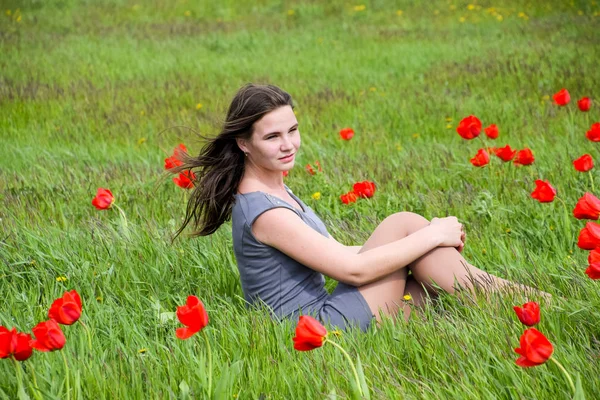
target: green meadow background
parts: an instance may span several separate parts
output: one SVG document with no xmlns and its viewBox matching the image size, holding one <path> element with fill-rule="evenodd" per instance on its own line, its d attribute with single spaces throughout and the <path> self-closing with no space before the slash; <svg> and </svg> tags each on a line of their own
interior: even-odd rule
<svg viewBox="0 0 600 400">
<path fill-rule="evenodd" d="M 600 146 L 584 138 L 592 123 L 600 121 L 600 5 L 595 1 L 283 1 L 18 1 L 4 0 L 0 17 L 0 325 L 26 332 L 46 318 L 49 305 L 66 290 L 77 289 L 84 302 L 82 321 L 90 328 L 92 347 L 81 324 L 65 327 L 67 370 L 61 352 L 39 353 L 20 365 L 25 392 L 32 398 L 128 399 L 205 398 L 209 374 L 221 398 L 260 399 L 350 398 L 352 374 L 340 352 L 330 345 L 307 353 L 292 349 L 293 324 L 271 322 L 265 311 L 245 308 L 232 246 L 230 222 L 210 237 L 171 239 L 182 220 L 188 193 L 173 184 L 162 163 L 178 143 L 185 143 L 193 154 L 203 146 L 199 135 L 216 135 L 235 90 L 247 82 L 278 84 L 293 96 L 304 142 L 286 184 L 321 216 L 333 237 L 348 245 L 361 245 L 381 220 L 395 211 L 413 211 L 428 218 L 455 215 L 465 224 L 468 236 L 464 257 L 484 270 L 552 293 L 555 300 L 542 306 L 542 320 L 538 327 L 554 345 L 554 355 L 574 377 L 579 375 L 588 400 L 600 394 L 600 283 L 585 276 L 587 253 L 575 245 L 583 223 L 571 215 L 577 199 L 600 184 L 597 168 L 586 174 L 575 172 L 571 161 L 587 152 L 600 162 Z M 349 331 L 334 339 L 361 360 L 372 399 L 568 399 L 573 395 L 563 375 L 553 362 L 526 370 L 515 365 L 519 338 L 524 329 L 511 308 L 528 300 L 525 296 L 496 296 L 489 302 L 444 295 L 406 322 L 389 320 L 368 332 Z M 209 309 L 210 325 L 205 329 L 213 351 L 213 372 L 208 371 L 205 341 L 198 335 L 184 342 L 175 338 L 175 309 L 191 294 L 197 295 Z M 536 163 L 520 168 L 494 157 L 486 168 L 474 168 L 468 161 L 481 146 L 531 147 Z M 461 118 L 471 114 L 500 127 L 500 138 L 465 141 L 454 131 Z M 0 360 L 0 399 L 18 398 L 17 370 L 11 360 Z M 375 196 L 346 207 L 338 198 L 361 180 L 373 180 L 378 187 Z M 98 187 L 110 188 L 127 217 L 126 228 L 116 209 L 98 211 L 90 204 Z M 536 179 L 548 179 L 557 189 L 559 199 L 543 205 L 529 197 Z M 559 109 L 550 96 L 564 87 L 571 91 L 572 103 Z M 588 113 L 579 112 L 575 101 L 587 95 L 595 102 Z M 324 173 L 311 177 L 302 167 L 319 159 Z M 351 141 L 341 141 L 338 131 L 351 126 L 357 134 Z"/>
</svg>

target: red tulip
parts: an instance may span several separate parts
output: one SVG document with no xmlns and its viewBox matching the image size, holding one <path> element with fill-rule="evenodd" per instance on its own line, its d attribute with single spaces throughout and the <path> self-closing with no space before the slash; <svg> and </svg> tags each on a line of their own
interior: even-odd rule
<svg viewBox="0 0 600 400">
<path fill-rule="evenodd" d="M 592 169 L 594 165 L 592 157 L 588 154 L 584 154 L 584 155 L 577 159 L 573 161 L 573 164 L 576 170 L 582 172 L 586 172 Z"/>
<path fill-rule="evenodd" d="M 570 101 L 570 95 L 568 91 L 565 89 L 561 90 L 552 96 L 556 104 L 560 106 L 564 106 L 568 104 Z"/>
<path fill-rule="evenodd" d="M 533 326 L 540 322 L 540 308 L 538 303 L 534 302 L 526 302 L 522 307 L 514 306 L 513 308 L 516 313 L 519 320 L 524 324 L 528 326 Z"/>
<path fill-rule="evenodd" d="M 468 140 L 472 139 L 476 137 L 481 133 L 482 125 L 480 120 L 476 116 L 470 115 L 470 116 L 463 118 L 460 122 L 457 128 L 457 133 L 463 138 Z"/>
<path fill-rule="evenodd" d="M 32 347 L 40 351 L 45 352 L 63 349 L 66 342 L 66 339 L 57 322 L 53 320 L 47 320 L 49 321 L 41 322 L 34 327 L 32 331 L 36 339 L 31 342 Z"/>
<path fill-rule="evenodd" d="M 491 139 L 496 139 L 499 135 L 499 133 L 498 128 L 496 124 L 492 124 L 490 125 L 484 129 L 485 134 Z"/>
<path fill-rule="evenodd" d="M 18 361 L 24 361 L 31 357 L 33 350 L 30 344 L 31 340 L 31 336 L 29 334 L 17 332 L 16 328 L 9 330 L 3 326 L 0 326 L 0 359 L 13 356 Z"/>
<path fill-rule="evenodd" d="M 546 202 L 552 202 L 554 199 L 557 193 L 556 189 L 547 181 L 538 180 L 535 181 L 536 187 L 532 193 L 531 192 L 531 197 L 543 203 Z"/>
<path fill-rule="evenodd" d="M 177 177 L 173 178 L 173 182 L 178 186 L 184 189 L 190 189 L 194 187 L 193 181 L 197 178 L 196 177 L 194 173 L 190 171 L 182 171 Z"/>
<path fill-rule="evenodd" d="M 98 188 L 96 197 L 92 200 L 92 204 L 99 210 L 107 209 L 111 207 L 115 200 L 113 195 L 109 189 Z"/>
<path fill-rule="evenodd" d="M 305 170 L 311 175 L 315 175 L 316 173 L 311 164 L 307 164 L 305 167 Z"/>
<path fill-rule="evenodd" d="M 342 128 L 339 133 L 341 138 L 344 140 L 349 140 L 353 138 L 355 132 L 350 128 Z"/>
<path fill-rule="evenodd" d="M 353 187 L 353 192 L 358 196 L 364 198 L 370 198 L 374 195 L 376 188 L 374 183 L 369 181 L 362 181 L 364 182 L 359 182 L 354 184 Z"/>
<path fill-rule="evenodd" d="M 340 200 L 345 204 L 353 203 L 357 201 L 358 197 L 354 192 L 349 192 L 340 196 Z"/>
<path fill-rule="evenodd" d="M 591 251 L 590 252 L 588 256 L 588 264 L 592 264 L 600 262 L 600 248 L 596 247 Z"/>
<path fill-rule="evenodd" d="M 301 351 L 308 351 L 323 346 L 328 334 L 326 328 L 318 321 L 314 317 L 304 315 L 300 317 L 295 333 L 296 335 L 293 339 L 295 349 Z"/>
<path fill-rule="evenodd" d="M 289 175 L 289 171 L 283 171 L 283 177 L 287 177 Z"/>
<path fill-rule="evenodd" d="M 578 201 L 573 211 L 575 218 L 580 219 L 590 219 L 597 220 L 600 216 L 600 200 L 592 194 L 587 191 Z"/>
<path fill-rule="evenodd" d="M 600 122 L 593 123 L 589 131 L 587 131 L 586 136 L 589 140 L 595 142 L 599 142 L 600 140 Z"/>
<path fill-rule="evenodd" d="M 60 324 L 67 325 L 71 325 L 77 321 L 80 318 L 82 310 L 82 305 L 80 297 L 76 290 L 72 290 L 72 291 L 64 293 L 63 297 L 55 300 L 50 307 L 48 316 Z"/>
<path fill-rule="evenodd" d="M 579 234 L 578 241 L 577 245 L 582 249 L 587 250 L 593 250 L 598 247 L 600 247 L 600 225 L 592 222 L 587 222 L 584 228 L 582 228 Z"/>
<path fill-rule="evenodd" d="M 594 263 L 589 265 L 585 272 L 591 279 L 595 280 L 600 279 L 600 263 Z"/>
<path fill-rule="evenodd" d="M 512 160 L 515 156 L 517 152 L 517 150 L 515 150 L 511 149 L 510 145 L 506 145 L 505 147 L 501 148 L 500 148 L 496 151 L 496 155 L 505 162 Z"/>
<path fill-rule="evenodd" d="M 196 296 L 191 295 L 187 297 L 186 305 L 182 306 L 178 306 L 176 314 L 179 321 L 187 327 L 181 328 L 177 328 L 176 332 L 176 336 L 181 339 L 187 339 L 207 326 L 209 321 L 207 312 L 203 304 Z"/>
<path fill-rule="evenodd" d="M 520 339 L 520 348 L 515 348 L 515 352 L 521 356 L 516 360 L 516 364 L 522 367 L 530 367 L 540 365 L 546 362 L 551 356 L 553 352 L 553 346 L 545 336 L 535 328 L 526 329 Z"/>
<path fill-rule="evenodd" d="M 317 160 L 315 160 L 315 164 L 317 167 L 319 172 L 322 172 L 323 170 L 319 161 Z"/>
<path fill-rule="evenodd" d="M 516 157 L 514 161 L 514 164 L 518 164 L 526 166 L 527 165 L 531 165 L 535 160 L 535 159 L 532 152 L 528 147 L 517 152 Z"/>
<path fill-rule="evenodd" d="M 590 98 L 586 97 L 584 97 L 577 102 L 578 106 L 581 111 L 585 112 L 589 111 L 589 110 L 591 106 L 591 102 Z"/>
<path fill-rule="evenodd" d="M 482 167 L 488 164 L 490 160 L 489 154 L 483 149 L 479 149 L 475 156 L 474 157 L 470 159 L 471 164 L 477 167 Z"/>
</svg>

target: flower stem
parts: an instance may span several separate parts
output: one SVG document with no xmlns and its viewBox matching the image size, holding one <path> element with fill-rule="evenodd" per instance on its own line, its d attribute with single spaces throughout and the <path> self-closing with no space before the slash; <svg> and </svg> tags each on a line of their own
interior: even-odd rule
<svg viewBox="0 0 600 400">
<path fill-rule="evenodd" d="M 562 364 L 552 357 L 549 359 L 552 360 L 561 370 L 565 375 L 574 393 L 576 392 L 576 389 L 572 379 L 569 374 L 563 366 Z"/>
<path fill-rule="evenodd" d="M 44 400 L 43 399 L 40 392 L 39 387 L 37 383 L 36 374 L 32 364 L 30 364 L 27 366 L 31 369 L 32 373 L 32 378 L 35 390 L 34 393 L 36 398 L 40 399 Z"/>
<path fill-rule="evenodd" d="M 18 361 L 13 357 L 15 356 L 11 356 L 15 366 L 17 378 L 19 397 L 21 397 L 22 391 L 24 394 L 24 391 L 22 379 L 22 371 Z"/>
<path fill-rule="evenodd" d="M 593 176 L 591 172 L 591 171 L 592 170 L 588 171 L 588 173 L 590 180 L 592 192 L 594 192 L 595 191 L 594 186 Z"/>
<path fill-rule="evenodd" d="M 363 396 L 363 394 L 360 380 L 359 379 L 357 371 L 348 353 L 338 344 L 332 341 L 328 340 L 325 340 L 341 350 L 350 364 L 351 367 L 355 378 L 360 395 Z"/>
<path fill-rule="evenodd" d="M 208 395 L 210 399 L 212 396 L 212 364 L 211 349 L 209 341 L 205 330 L 203 330 L 203 335 L 208 351 L 207 350 L 209 367 L 208 380 Z"/>
<path fill-rule="evenodd" d="M 92 350 L 93 352 L 91 337 L 91 333 L 88 327 L 79 319 L 78 322 L 83 326 L 87 333 L 89 347 L 91 352 Z"/>
<path fill-rule="evenodd" d="M 70 398 L 70 387 L 69 374 L 69 370 L 67 361 L 64 350 L 63 352 L 62 350 L 61 352 L 64 362 L 65 366 L 66 384 L 66 391 L 67 397 L 66 395 L 67 400 L 71 399 Z"/>
</svg>

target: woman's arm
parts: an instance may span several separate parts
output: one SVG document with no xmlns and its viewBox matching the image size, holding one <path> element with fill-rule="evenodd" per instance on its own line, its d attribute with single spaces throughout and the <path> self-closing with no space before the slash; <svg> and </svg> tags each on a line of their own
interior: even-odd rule
<svg viewBox="0 0 600 400">
<path fill-rule="evenodd" d="M 345 245 L 341 244 L 344 246 L 348 249 L 357 254 L 359 253 L 362 247 L 363 246 L 353 246 Z M 329 239 L 338 244 L 340 244 L 342 243 L 338 242 L 330 233 Z"/>
<path fill-rule="evenodd" d="M 355 253 L 351 248 L 325 237 L 308 226 L 292 211 L 284 208 L 277 208 L 266 211 L 257 218 L 252 227 L 252 232 L 258 241 L 275 248 L 301 263 L 336 280 L 355 286 L 360 286 L 380 279 L 407 265 L 436 247 L 441 246 L 445 239 L 440 236 L 439 229 L 431 225 L 424 228 L 404 238 L 359 254 Z"/>
</svg>

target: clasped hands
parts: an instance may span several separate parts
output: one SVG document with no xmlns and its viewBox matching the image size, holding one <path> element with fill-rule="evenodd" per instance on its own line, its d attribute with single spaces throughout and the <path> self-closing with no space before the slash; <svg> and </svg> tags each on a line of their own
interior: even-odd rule
<svg viewBox="0 0 600 400">
<path fill-rule="evenodd" d="M 459 222 L 457 218 L 453 216 L 441 218 L 432 218 L 429 225 L 434 228 L 440 236 L 441 243 L 440 246 L 455 247 L 459 252 L 463 251 L 466 240 L 466 233 L 464 230 L 464 226 Z"/>
</svg>

